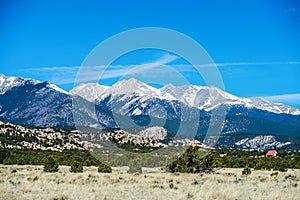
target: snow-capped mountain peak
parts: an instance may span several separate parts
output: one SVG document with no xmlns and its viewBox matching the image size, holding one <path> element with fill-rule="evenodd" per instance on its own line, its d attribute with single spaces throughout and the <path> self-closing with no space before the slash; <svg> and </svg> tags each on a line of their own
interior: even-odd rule
<svg viewBox="0 0 300 200">
<path fill-rule="evenodd" d="M 146 84 L 133 78 L 129 79 L 120 81 L 115 84 L 110 88 L 109 92 L 113 95 L 129 94 L 133 94 L 140 95 L 140 96 L 152 94 L 158 91 L 157 90 L 157 89 Z"/>
<path fill-rule="evenodd" d="M 41 82 L 38 81 L 33 79 L 22 78 L 20 77 L 6 76 L 2 74 L 0 74 L 0 94 L 4 94 L 7 91 L 14 87 L 21 86 L 19 85 L 23 85 L 27 82 L 29 82 L 34 85 Z"/>
<path fill-rule="evenodd" d="M 300 109 L 294 108 L 290 106 L 282 104 L 283 103 L 274 103 L 260 98 L 254 97 L 256 98 L 248 98 L 250 99 L 243 98 L 251 102 L 251 105 L 257 108 L 271 112 L 281 114 L 286 114 L 299 115 L 300 113 Z"/>
<path fill-rule="evenodd" d="M 90 101 L 96 98 L 100 102 L 110 96 L 110 101 L 115 101 L 112 99 L 117 98 L 122 100 L 129 99 L 133 99 L 137 100 L 137 98 L 142 100 L 154 98 L 162 100 L 173 101 L 178 101 L 188 106 L 197 108 L 201 110 L 210 111 L 221 105 L 226 105 L 227 107 L 242 106 L 250 109 L 254 108 L 278 114 L 285 114 L 300 115 L 300 109 L 291 107 L 283 104 L 270 102 L 259 98 L 244 98 L 235 96 L 224 91 L 216 87 L 210 86 L 200 86 L 187 84 L 182 86 L 175 86 L 171 84 L 166 85 L 160 89 L 157 89 L 135 79 L 129 79 L 120 81 L 110 87 L 97 85 L 88 85 L 89 89 L 86 94 L 80 96 Z M 78 94 L 77 89 L 78 90 L 83 86 L 79 86 L 73 89 L 71 93 Z M 97 88 L 98 93 L 97 95 L 93 95 L 92 88 Z"/>
<path fill-rule="evenodd" d="M 106 90 L 110 88 L 108 86 L 104 86 L 97 83 L 88 83 L 86 84 L 81 84 L 74 88 L 70 91 L 71 94 L 80 96 L 85 99 L 91 102 L 93 102 Z"/>
<path fill-rule="evenodd" d="M 21 86 L 26 84 L 35 85 L 42 83 L 40 81 L 28 78 L 15 77 L 11 76 L 6 76 L 2 74 L 0 74 L 0 94 L 3 94 L 9 90 L 15 87 Z M 46 81 L 46 83 L 45 81 L 46 87 L 53 89 L 61 93 L 68 94 L 70 94 L 69 93 L 55 85 L 51 83 Z"/>
<path fill-rule="evenodd" d="M 80 123 L 84 126 L 96 125 L 103 128 L 115 128 L 119 127 L 132 128 L 136 126 L 147 126 L 160 127 L 163 125 L 166 130 L 176 133 L 178 129 L 177 125 L 183 123 L 186 127 L 178 127 L 189 134 L 190 128 L 197 130 L 197 134 L 204 134 L 208 127 L 212 125 L 221 123 L 218 118 L 214 121 L 209 121 L 214 114 L 224 115 L 219 110 L 226 110 L 226 120 L 223 127 L 222 133 L 227 134 L 239 133 L 268 134 L 274 134 L 294 136 L 298 136 L 300 128 L 300 109 L 290 107 L 282 104 L 269 102 L 259 98 L 243 98 L 234 96 L 215 87 L 208 86 L 186 85 L 181 86 L 167 85 L 161 89 L 157 89 L 135 79 L 123 80 L 110 87 L 93 84 L 83 84 L 76 87 L 69 93 L 48 82 L 41 82 L 30 79 L 26 79 L 14 77 L 7 77 L 0 74 L 0 120 L 22 124 L 45 127 L 58 126 L 74 126 L 73 111 L 79 114 Z M 73 105 L 74 100 L 79 101 L 81 105 L 73 110 Z M 150 133 L 160 131 L 151 129 Z M 95 102 L 96 106 L 91 103 L 97 98 Z M 96 114 L 93 113 L 96 108 Z"/>
<path fill-rule="evenodd" d="M 221 104 L 224 103 L 229 100 L 231 101 L 235 101 L 239 100 L 239 98 L 235 96 L 225 92 L 215 87 L 209 86 L 205 86 L 189 85 L 189 84 L 181 86 L 176 86 L 169 84 L 164 87 L 160 90 L 163 95 L 168 94 L 172 95 L 173 97 L 182 102 L 192 107 L 196 107 L 200 109 L 203 109 L 210 110 L 211 108 Z"/>
<path fill-rule="evenodd" d="M 259 98 L 244 98 L 235 96 L 213 86 L 201 86 L 188 84 L 181 86 L 176 86 L 169 84 L 159 89 L 155 88 L 135 79 L 131 78 L 131 79 L 119 81 L 110 87 L 96 84 L 84 84 L 78 86 L 71 91 L 72 94 L 76 94 L 92 102 L 96 99 L 100 102 L 108 97 L 110 102 L 128 101 L 125 106 L 129 108 L 129 104 L 133 103 L 137 104 L 139 101 L 142 105 L 147 100 L 153 99 L 165 100 L 170 102 L 175 101 L 180 102 L 190 107 L 201 109 L 199 110 L 209 111 L 213 110 L 222 105 L 226 105 L 228 108 L 236 106 L 242 106 L 246 108 L 252 109 L 252 108 L 266 111 L 278 114 L 285 114 L 300 115 L 300 109 L 291 107 L 283 104 L 270 102 Z"/>
<path fill-rule="evenodd" d="M 54 84 L 50 83 L 51 82 L 47 82 L 47 87 L 51 88 L 57 91 L 58 92 L 65 94 L 69 94 L 70 93 L 60 88 Z"/>
</svg>

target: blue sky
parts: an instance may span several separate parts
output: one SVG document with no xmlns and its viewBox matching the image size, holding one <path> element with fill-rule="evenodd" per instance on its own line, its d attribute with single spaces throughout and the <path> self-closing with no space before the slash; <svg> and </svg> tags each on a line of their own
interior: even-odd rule
<svg viewBox="0 0 300 200">
<path fill-rule="evenodd" d="M 270 100 L 281 102 L 300 108 L 300 21 L 300 4 L 297 0 L 293 1 L 289 0 L 201 1 L 161 1 L 157 0 L 147 1 L 87 1 L 46 1 L 30 0 L 26 1 L 0 0 L 0 73 L 7 75 L 29 77 L 44 81 L 48 80 L 67 90 L 71 89 L 78 70 L 86 57 L 99 43 L 116 34 L 133 28 L 150 27 L 161 27 L 176 30 L 192 38 L 204 47 L 217 65 L 223 79 L 226 91 L 238 96 L 249 97 L 265 97 Z M 205 85 L 203 79 L 195 73 L 186 61 L 173 53 L 157 50 L 146 49 L 129 53 L 115 60 L 102 80 L 102 84 L 110 85 L 124 77 L 133 77 L 150 82 L 151 77 L 162 78 L 161 83 L 171 82 L 178 85 L 184 82 L 176 75 L 181 74 L 189 83 Z M 102 67 L 98 66 L 91 66 L 91 71 Z"/>
</svg>

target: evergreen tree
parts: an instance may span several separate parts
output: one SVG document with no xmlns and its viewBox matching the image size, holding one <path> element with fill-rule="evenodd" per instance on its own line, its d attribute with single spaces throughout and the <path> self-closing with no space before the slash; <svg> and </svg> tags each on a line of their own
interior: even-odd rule
<svg viewBox="0 0 300 200">
<path fill-rule="evenodd" d="M 4 159 L 3 162 L 4 165 L 10 165 L 14 164 L 13 160 L 9 157 L 8 157 Z"/>
<path fill-rule="evenodd" d="M 70 173 L 71 172 L 79 173 L 83 172 L 83 168 L 82 163 L 75 160 L 71 163 Z"/>
<path fill-rule="evenodd" d="M 44 171 L 47 172 L 57 172 L 58 170 L 59 165 L 58 164 L 57 160 L 53 158 L 55 157 L 51 156 L 48 156 L 44 161 Z"/>
<path fill-rule="evenodd" d="M 24 157 L 20 157 L 19 159 L 18 157 L 17 164 L 20 165 L 25 165 L 26 163 L 26 159 L 25 161 Z"/>
<path fill-rule="evenodd" d="M 215 155 L 211 152 L 205 155 L 201 155 L 201 153 L 198 146 L 189 146 L 182 154 L 179 158 L 167 166 L 168 170 L 172 172 L 191 173 L 207 172 L 211 172 L 216 165 L 215 164 L 216 160 Z"/>
<path fill-rule="evenodd" d="M 111 173 L 112 172 L 112 168 L 109 166 L 102 163 L 101 162 L 98 166 L 98 172 L 101 173 Z"/>
</svg>

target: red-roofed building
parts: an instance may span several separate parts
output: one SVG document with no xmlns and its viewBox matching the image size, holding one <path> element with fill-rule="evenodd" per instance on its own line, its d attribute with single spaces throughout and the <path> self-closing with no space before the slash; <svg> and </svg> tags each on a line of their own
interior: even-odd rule
<svg viewBox="0 0 300 200">
<path fill-rule="evenodd" d="M 277 155 L 277 151 L 275 150 L 269 150 L 266 154 L 266 156 L 276 156 Z"/>
</svg>

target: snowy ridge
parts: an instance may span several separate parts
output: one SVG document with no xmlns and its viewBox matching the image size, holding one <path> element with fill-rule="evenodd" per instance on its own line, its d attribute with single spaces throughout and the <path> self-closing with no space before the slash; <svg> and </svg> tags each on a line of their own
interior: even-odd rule
<svg viewBox="0 0 300 200">
<path fill-rule="evenodd" d="M 90 101 L 95 101 L 100 102 L 109 97 L 110 98 L 109 102 L 116 102 L 127 101 L 125 105 L 121 108 L 123 114 L 131 112 L 127 110 L 131 105 L 136 104 L 145 105 L 145 102 L 153 100 L 153 99 L 166 100 L 170 102 L 177 101 L 182 103 L 190 107 L 198 108 L 199 110 L 210 111 L 221 105 L 226 105 L 230 107 L 235 106 L 243 106 L 247 108 L 254 108 L 278 114 L 283 114 L 300 115 L 300 109 L 294 108 L 283 104 L 270 102 L 259 98 L 241 98 L 223 91 L 218 88 L 210 86 L 185 85 L 181 86 L 176 86 L 169 84 L 159 89 L 157 89 L 137 80 L 132 78 L 132 79 L 120 81 L 110 87 L 97 84 L 83 84 L 71 90 L 71 94 L 77 94 Z M 139 108 L 132 111 L 134 115 L 142 114 L 141 109 Z"/>
<path fill-rule="evenodd" d="M 159 126 L 163 126 L 170 134 L 179 131 L 188 135 L 191 130 L 197 130 L 197 135 L 205 134 L 207 129 L 220 123 L 218 118 L 214 121 L 210 121 L 211 115 L 226 115 L 222 132 L 230 138 L 224 142 L 233 142 L 232 145 L 245 137 L 238 136 L 238 140 L 232 140 L 233 135 L 248 134 L 250 139 L 240 141 L 241 145 L 256 145 L 252 142 L 253 136 L 265 134 L 276 135 L 276 139 L 282 143 L 290 141 L 294 144 L 292 140 L 285 140 L 277 136 L 298 137 L 300 132 L 300 109 L 276 103 L 272 103 L 258 98 L 240 98 L 225 92 L 215 87 L 207 87 L 192 85 L 175 86 L 167 85 L 159 89 L 150 86 L 135 79 L 123 80 L 110 87 L 93 84 L 83 84 L 76 87 L 69 93 L 50 83 L 14 77 L 7 77 L 0 74 L 0 120 L 13 123 L 41 127 L 75 127 L 74 114 L 75 112 L 81 127 L 91 127 L 103 129 L 111 128 L 134 129 L 138 127 L 153 127 L 140 132 L 144 136 L 162 138 L 166 132 Z M 264 137 L 261 141 L 275 145 L 281 145 Z M 226 109 L 226 113 L 218 112 Z M 75 101 L 79 106 L 73 106 Z"/>
<path fill-rule="evenodd" d="M 53 84 L 49 83 L 48 86 L 49 87 L 61 93 L 65 94 L 69 94 L 70 93 L 66 91 Z"/>
<path fill-rule="evenodd" d="M 68 126 L 74 126 L 74 122 L 72 112 L 72 96 L 64 90 L 49 82 L 42 82 L 31 79 L 27 79 L 19 77 L 8 77 L 0 74 L 0 90 L 1 88 L 0 97 L 0 114 L 1 120 L 24 125 L 30 125 L 40 127 Z M 90 112 L 90 108 L 86 105 L 78 108 L 78 112 L 83 114 L 87 120 L 81 121 L 86 125 L 92 121 L 95 123 L 96 119 Z M 103 117 L 103 122 L 99 125 L 106 123 L 109 118 Z"/>
<path fill-rule="evenodd" d="M 27 78 L 16 77 L 10 76 L 6 76 L 2 74 L 0 74 L 0 94 L 3 94 L 12 88 L 24 85 L 29 83 L 33 85 L 35 85 L 40 83 L 42 82 L 33 79 Z M 55 85 L 48 82 L 45 83 L 47 83 L 47 87 L 51 88 L 61 93 L 68 94 L 69 94 L 68 92 L 62 89 Z"/>
<path fill-rule="evenodd" d="M 31 79 L 28 79 L 17 77 L 6 76 L 2 74 L 0 74 L 0 94 L 4 94 L 7 91 L 14 87 L 15 87 L 26 84 L 24 83 L 26 82 L 30 82 L 35 85 L 35 84 L 40 83 L 39 81 Z"/>
<path fill-rule="evenodd" d="M 105 90 L 109 88 L 108 86 L 103 86 L 96 83 L 90 83 L 86 84 L 81 84 L 74 88 L 70 91 L 71 94 L 80 96 L 85 99 L 91 102 L 94 102 Z"/>
<path fill-rule="evenodd" d="M 137 80 L 132 78 L 132 79 L 127 80 L 123 80 L 116 83 L 112 86 L 106 89 L 103 93 L 99 95 L 98 100 L 100 100 L 110 96 L 113 98 L 118 98 L 125 95 L 123 98 L 126 98 L 126 96 L 135 96 L 141 97 L 146 96 L 154 96 L 156 95 L 158 90 L 155 88 L 148 85 Z"/>
</svg>

